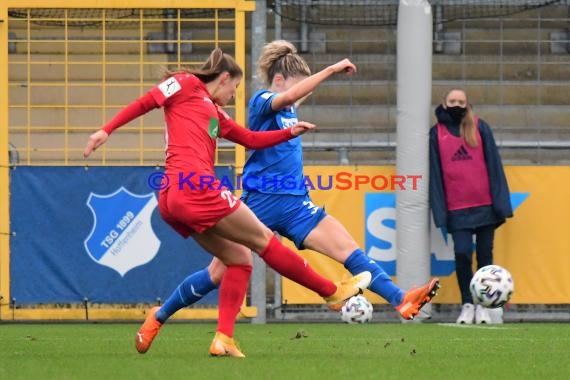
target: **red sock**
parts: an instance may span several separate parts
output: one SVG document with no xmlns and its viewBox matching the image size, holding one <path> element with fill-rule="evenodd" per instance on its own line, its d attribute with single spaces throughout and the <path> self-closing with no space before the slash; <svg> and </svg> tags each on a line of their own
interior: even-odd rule
<svg viewBox="0 0 570 380">
<path fill-rule="evenodd" d="M 219 294 L 219 306 L 218 331 L 230 337 L 233 337 L 234 328 L 236 319 L 245 297 L 252 270 L 252 266 L 248 265 L 234 265 L 227 267 L 221 282 Z"/>
<path fill-rule="evenodd" d="M 335 284 L 331 281 L 323 277 L 313 270 L 303 258 L 285 246 L 274 236 L 259 256 L 272 268 L 282 275 L 309 289 L 314 291 L 322 297 L 327 297 L 333 294 L 337 289 Z"/>
</svg>

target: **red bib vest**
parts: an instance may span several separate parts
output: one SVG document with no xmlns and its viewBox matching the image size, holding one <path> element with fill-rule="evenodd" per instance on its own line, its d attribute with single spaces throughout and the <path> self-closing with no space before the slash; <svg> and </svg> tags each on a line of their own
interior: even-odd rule
<svg viewBox="0 0 570 380">
<path fill-rule="evenodd" d="M 489 178 L 484 156 L 481 136 L 478 127 L 478 119 L 475 118 L 476 137 L 479 145 L 475 148 L 470 147 L 461 137 L 457 137 L 450 133 L 444 124 L 437 124 L 438 141 L 446 202 L 448 211 L 458 210 L 473 207 L 491 205 L 492 201 L 490 190 Z"/>
</svg>

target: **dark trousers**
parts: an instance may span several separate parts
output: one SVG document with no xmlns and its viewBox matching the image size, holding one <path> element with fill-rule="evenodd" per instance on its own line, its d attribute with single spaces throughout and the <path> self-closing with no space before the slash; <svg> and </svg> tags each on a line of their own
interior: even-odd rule
<svg viewBox="0 0 570 380">
<path fill-rule="evenodd" d="M 493 246 L 495 227 L 493 224 L 472 229 L 465 229 L 456 231 L 452 233 L 454 244 L 456 271 L 457 278 L 460 291 L 462 304 L 469 303 L 473 303 L 472 297 L 469 288 L 470 282 L 473 276 L 472 264 L 473 248 L 473 235 L 475 235 L 475 248 L 477 263 L 477 269 L 493 263 Z"/>
</svg>

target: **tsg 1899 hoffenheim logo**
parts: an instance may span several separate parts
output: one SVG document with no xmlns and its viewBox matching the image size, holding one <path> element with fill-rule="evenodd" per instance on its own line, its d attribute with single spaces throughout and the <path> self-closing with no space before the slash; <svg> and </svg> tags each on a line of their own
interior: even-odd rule
<svg viewBox="0 0 570 380">
<path fill-rule="evenodd" d="M 144 265 L 153 259 L 159 250 L 160 242 L 153 230 L 151 224 L 152 213 L 157 205 L 157 200 L 154 193 L 143 195 L 136 195 L 121 187 L 112 194 L 102 195 L 91 193 L 86 203 L 93 213 L 94 223 L 92 230 L 84 242 L 87 253 L 96 263 L 112 268 L 123 276 L 130 270 L 138 266 Z"/>
</svg>

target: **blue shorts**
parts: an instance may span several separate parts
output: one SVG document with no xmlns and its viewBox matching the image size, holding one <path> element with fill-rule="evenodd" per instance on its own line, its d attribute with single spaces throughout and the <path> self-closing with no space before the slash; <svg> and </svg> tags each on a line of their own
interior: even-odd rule
<svg viewBox="0 0 570 380">
<path fill-rule="evenodd" d="M 314 205 L 308 194 L 303 195 L 275 194 L 262 193 L 255 191 L 245 191 L 241 199 L 267 227 L 294 242 L 298 249 L 304 249 L 303 243 L 308 235 L 327 214 L 323 208 Z"/>
</svg>

